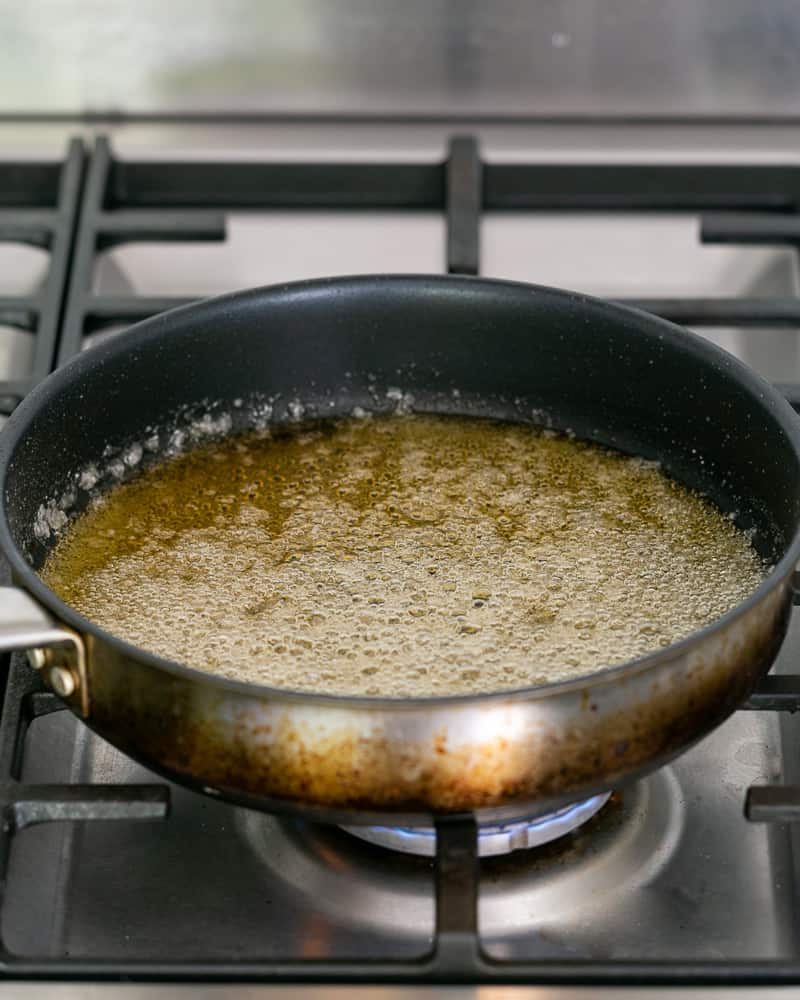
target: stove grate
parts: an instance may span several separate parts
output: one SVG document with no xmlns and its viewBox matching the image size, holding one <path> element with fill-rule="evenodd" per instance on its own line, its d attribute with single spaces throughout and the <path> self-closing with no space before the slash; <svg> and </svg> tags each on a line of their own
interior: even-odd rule
<svg viewBox="0 0 800 1000">
<path fill-rule="evenodd" d="M 475 136 L 453 136 L 445 162 L 399 163 L 136 161 L 117 158 L 107 138 L 100 136 L 92 153 L 82 202 L 79 229 L 57 357 L 59 365 L 79 351 L 86 335 L 113 324 L 134 322 L 192 300 L 185 297 L 101 296 L 90 291 L 95 253 L 112 245 L 137 240 L 225 240 L 225 210 L 241 209 L 416 210 L 444 212 L 447 224 L 446 267 L 449 273 L 480 274 L 480 223 L 484 212 L 576 211 L 629 212 L 698 212 L 700 219 L 700 240 L 705 243 L 784 245 L 800 250 L 800 165 L 711 165 L 499 163 L 483 161 Z M 700 327 L 797 328 L 800 324 L 800 298 L 752 297 L 624 299 L 623 303 L 655 313 L 674 322 Z M 780 386 L 800 406 L 800 386 Z"/>
<path fill-rule="evenodd" d="M 0 299 L 0 322 L 37 332 L 35 362 L 32 376 L 0 384 L 0 412 L 9 412 L 35 382 L 81 349 L 85 335 L 108 325 L 135 321 L 188 301 L 177 297 L 98 296 L 90 290 L 95 254 L 111 245 L 138 240 L 224 240 L 226 209 L 412 209 L 444 212 L 447 223 L 446 267 L 452 273 L 480 273 L 480 223 L 483 212 L 536 211 L 690 211 L 699 213 L 704 243 L 781 244 L 800 249 L 800 166 L 500 164 L 483 161 L 474 137 L 454 137 L 446 161 L 431 163 L 299 163 L 143 162 L 118 159 L 105 138 L 97 139 L 84 177 L 84 150 L 79 140 L 71 143 L 63 164 L 0 163 L 0 237 L 48 247 L 52 253 L 47 282 L 40 295 Z M 523 962 L 493 960 L 482 950 L 477 920 L 479 873 L 474 819 L 463 815 L 438 822 L 434 875 L 436 910 L 435 933 L 429 953 L 415 960 L 220 962 L 140 962 L 30 958 L 12 954 L 0 941 L 0 970 L 6 977 L 37 979 L 316 982 L 471 982 L 659 985 L 800 983 L 800 963 L 785 961 L 636 962 L 583 960 Z M 8 675 L 0 731 L 0 906 L 14 833 L 33 823 L 80 820 L 160 820 L 167 816 L 170 790 L 165 785 L 29 785 L 19 782 L 27 726 L 35 718 L 63 708 L 20 657 L 15 657 Z M 675 298 L 632 302 L 672 320 L 699 326 L 799 327 L 800 298 Z M 800 820 L 800 788 L 763 786 L 749 789 L 746 811 L 752 821 Z M 800 676 L 767 677 L 744 708 L 763 711 L 800 709 Z M 780 386 L 794 406 L 800 410 L 800 385 Z"/>
<path fill-rule="evenodd" d="M 85 159 L 84 143 L 76 139 L 69 142 L 64 160 L 40 162 L 0 160 L 0 241 L 25 244 L 48 250 L 50 255 L 46 277 L 41 288 L 33 293 L 21 296 L 0 296 L 0 324 L 32 333 L 35 339 L 31 371 L 21 377 L 0 380 L 0 414 L 8 415 L 33 386 L 50 372 L 54 363 L 80 201 Z"/>
</svg>

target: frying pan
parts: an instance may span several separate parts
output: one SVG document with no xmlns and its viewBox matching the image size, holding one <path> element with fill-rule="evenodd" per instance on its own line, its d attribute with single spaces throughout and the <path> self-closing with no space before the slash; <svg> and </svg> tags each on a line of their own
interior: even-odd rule
<svg viewBox="0 0 800 1000">
<path fill-rule="evenodd" d="M 1 594 L 0 649 L 28 648 L 30 661 L 76 714 L 106 739 L 154 770 L 196 788 L 265 810 L 300 810 L 314 819 L 349 823 L 429 823 L 434 814 L 469 811 L 486 823 L 533 816 L 628 781 L 674 756 L 735 710 L 772 662 L 785 633 L 800 542 L 800 436 L 797 419 L 785 400 L 756 374 L 710 343 L 652 316 L 565 291 L 471 278 L 371 276 L 306 282 L 238 293 L 161 314 L 73 360 L 39 385 L 15 411 L 0 439 L 0 543 L 17 585 Z M 256 417 L 279 422 L 306 415 L 391 410 L 399 390 L 420 410 L 542 423 L 661 463 L 666 472 L 709 497 L 753 535 L 755 547 L 774 567 L 752 595 L 716 622 L 669 647 L 588 677 L 511 692 L 417 699 L 341 697 L 268 688 L 210 675 L 138 649 L 99 628 L 59 600 L 36 575 L 65 515 L 81 509 L 93 489 L 106 488 L 148 460 L 147 445 L 215 426 L 245 427 Z"/>
</svg>

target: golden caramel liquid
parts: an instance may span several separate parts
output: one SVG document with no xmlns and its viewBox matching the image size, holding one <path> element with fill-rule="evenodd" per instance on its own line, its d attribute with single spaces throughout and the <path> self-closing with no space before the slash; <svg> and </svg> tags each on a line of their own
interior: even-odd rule
<svg viewBox="0 0 800 1000">
<path fill-rule="evenodd" d="M 279 435 L 245 435 L 202 446 L 153 467 L 98 501 L 69 528 L 44 567 L 43 578 L 63 599 L 102 627 L 150 651 L 209 672 L 284 688 L 347 694 L 423 696 L 499 690 L 550 682 L 591 672 L 672 643 L 720 616 L 746 597 L 764 577 L 764 566 L 744 535 L 710 503 L 670 479 L 649 463 L 530 427 L 464 418 L 398 416 L 330 423 Z"/>
</svg>

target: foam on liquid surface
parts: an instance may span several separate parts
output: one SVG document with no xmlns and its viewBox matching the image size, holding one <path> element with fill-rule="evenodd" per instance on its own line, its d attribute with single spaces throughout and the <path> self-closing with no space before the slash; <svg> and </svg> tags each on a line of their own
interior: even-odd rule
<svg viewBox="0 0 800 1000">
<path fill-rule="evenodd" d="M 275 437 L 253 434 L 201 446 L 156 466 L 95 504 L 67 531 L 44 568 L 45 580 L 62 598 L 103 627 L 154 653 L 229 677 L 287 688 L 350 694 L 418 696 L 508 689 L 583 675 L 669 644 L 717 618 L 747 596 L 763 578 L 765 568 L 743 534 L 715 508 L 647 463 L 529 427 L 460 418 L 399 416 L 321 425 Z"/>
</svg>

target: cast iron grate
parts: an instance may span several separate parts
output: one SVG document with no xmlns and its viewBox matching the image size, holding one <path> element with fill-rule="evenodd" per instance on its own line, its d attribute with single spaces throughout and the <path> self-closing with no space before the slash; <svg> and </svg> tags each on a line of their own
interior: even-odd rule
<svg viewBox="0 0 800 1000">
<path fill-rule="evenodd" d="M 51 371 L 54 363 L 80 199 L 85 157 L 83 143 L 76 139 L 69 143 L 64 159 L 59 161 L 21 161 L 0 160 L 0 241 L 27 244 L 49 251 L 47 274 L 40 289 L 32 294 L 21 296 L 0 296 L 0 324 L 26 331 L 34 336 L 33 362 L 30 372 L 18 378 L 0 380 L 0 414 L 9 414 L 31 388 Z"/>
<path fill-rule="evenodd" d="M 424 210 L 445 213 L 447 227 L 446 268 L 450 273 L 480 273 L 480 223 L 484 213 L 533 211 L 696 212 L 700 217 L 700 240 L 705 243 L 786 245 L 800 250 L 800 165 L 520 164 L 484 162 L 474 136 L 452 137 L 445 162 L 334 163 L 163 161 L 137 161 L 118 158 L 105 137 L 98 138 L 91 157 L 83 199 L 78 238 L 58 356 L 60 364 L 79 350 L 85 335 L 105 326 L 136 321 L 189 300 L 176 297 L 100 296 L 90 290 L 95 253 L 112 245 L 139 240 L 224 240 L 226 209 Z M 679 323 L 702 327 L 797 328 L 800 324 L 800 297 L 692 297 L 622 300 Z M 800 386 L 785 386 L 789 399 L 800 404 Z"/>
<path fill-rule="evenodd" d="M 43 166 L 11 196 L 16 215 L 0 210 L 0 237 L 43 242 L 52 249 L 51 273 L 42 295 L 0 302 L 0 320 L 38 331 L 35 371 L 29 380 L 0 386 L 0 408 L 10 409 L 36 380 L 80 350 L 86 335 L 105 326 L 136 321 L 187 301 L 183 298 L 98 296 L 90 289 L 95 254 L 112 245 L 138 240 L 223 240 L 226 209 L 422 209 L 446 213 L 448 271 L 473 275 L 480 272 L 480 220 L 485 211 L 694 211 L 700 213 L 702 241 L 800 245 L 800 166 L 508 165 L 483 162 L 474 137 L 454 137 L 445 162 L 423 164 L 142 162 L 118 159 L 105 138 L 96 140 L 75 221 L 84 159 L 80 143 L 73 143 L 64 164 Z M 442 982 L 688 984 L 800 983 L 800 964 L 786 961 L 635 962 L 594 960 L 515 962 L 493 960 L 482 951 L 477 924 L 478 869 L 474 820 L 466 815 L 439 823 L 435 872 L 436 921 L 430 952 L 416 960 L 338 962 L 314 959 L 263 962 L 167 963 L 24 958 L 10 953 L 0 941 L 0 966 L 6 975 L 21 978 L 347 982 Z M 52 821 L 157 820 L 167 817 L 170 790 L 164 785 L 26 785 L 19 782 L 26 729 L 32 719 L 63 707 L 18 656 L 9 674 L 0 726 L 0 905 L 14 833 L 30 825 Z M 635 301 L 631 303 L 682 323 L 699 326 L 800 327 L 800 299 L 684 298 Z M 763 786 L 749 789 L 746 810 L 749 819 L 780 821 L 800 818 L 800 789 Z M 800 676 L 768 676 L 744 708 L 795 711 L 800 707 Z M 22 190 L 32 190 L 31 207 L 20 215 L 17 206 Z M 795 406 L 800 407 L 800 385 L 781 386 Z M 2 168 L 0 164 L 0 207 L 4 206 Z"/>
</svg>

